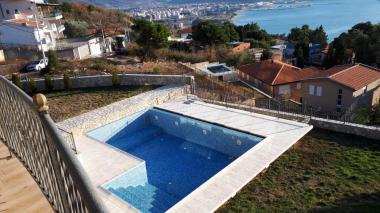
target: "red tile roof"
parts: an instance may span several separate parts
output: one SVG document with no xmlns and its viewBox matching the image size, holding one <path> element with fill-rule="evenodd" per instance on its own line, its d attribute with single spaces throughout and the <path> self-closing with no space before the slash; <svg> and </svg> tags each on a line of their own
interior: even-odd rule
<svg viewBox="0 0 380 213">
<path fill-rule="evenodd" d="M 315 68 L 301 69 L 297 67 L 275 60 L 268 60 L 260 62 L 246 65 L 244 65 L 238 68 L 240 71 L 252 77 L 260 80 L 267 84 L 272 86 L 277 85 L 285 84 L 299 81 L 304 78 L 318 74 L 320 71 Z"/>
<path fill-rule="evenodd" d="M 178 34 L 191 34 L 192 32 L 192 28 L 184 28 L 186 29 L 182 29 L 178 31 Z"/>
<path fill-rule="evenodd" d="M 28 26 L 32 26 L 35 27 L 37 26 L 37 22 L 36 21 L 32 21 L 23 19 L 10 19 L 9 22 L 20 24 L 24 24 Z M 40 25 L 43 25 L 41 22 Z"/>
<path fill-rule="evenodd" d="M 305 79 L 305 80 L 309 79 L 313 79 L 326 78 L 347 86 L 353 89 L 358 90 L 375 81 L 380 80 L 380 72 L 378 69 L 361 64 L 355 65 L 344 65 L 336 66 L 327 70 L 323 71 L 318 74 Z"/>
</svg>

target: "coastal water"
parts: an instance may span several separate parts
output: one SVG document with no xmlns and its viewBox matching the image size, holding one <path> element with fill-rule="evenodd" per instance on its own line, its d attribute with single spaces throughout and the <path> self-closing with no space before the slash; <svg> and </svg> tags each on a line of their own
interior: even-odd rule
<svg viewBox="0 0 380 213">
<path fill-rule="evenodd" d="M 328 34 L 329 41 L 332 41 L 333 39 L 349 29 L 354 25 L 360 22 L 370 21 L 374 23 L 380 23 L 380 0 L 306 0 L 304 1 L 296 1 L 292 3 L 276 4 L 269 8 L 253 9 L 242 10 L 237 12 L 237 16 L 233 18 L 233 22 L 238 25 L 241 25 L 256 21 L 259 25 L 270 33 L 280 34 L 289 33 L 290 29 L 294 27 L 300 27 L 305 24 L 307 24 L 314 28 L 318 26 L 323 25 Z"/>
</svg>

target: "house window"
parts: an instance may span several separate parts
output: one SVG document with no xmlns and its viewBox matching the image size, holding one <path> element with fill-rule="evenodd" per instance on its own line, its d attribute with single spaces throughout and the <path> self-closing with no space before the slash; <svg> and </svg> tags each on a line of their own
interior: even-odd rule
<svg viewBox="0 0 380 213">
<path fill-rule="evenodd" d="M 303 98 L 301 97 L 300 96 L 299 101 L 302 105 L 303 101 Z"/>
<path fill-rule="evenodd" d="M 309 95 L 313 95 L 315 94 L 314 90 L 315 92 L 315 86 L 313 85 L 309 85 Z"/>
<path fill-rule="evenodd" d="M 342 106 L 342 103 L 343 93 L 342 89 L 340 89 L 338 90 L 337 99 L 337 106 Z"/>
<path fill-rule="evenodd" d="M 297 86 L 296 84 L 297 89 L 301 89 L 301 83 L 297 83 Z"/>
<path fill-rule="evenodd" d="M 322 96 L 322 87 L 321 86 L 317 86 L 316 89 L 316 96 Z"/>
<path fill-rule="evenodd" d="M 19 13 L 18 9 L 15 9 L 15 14 L 19 14 Z"/>
<path fill-rule="evenodd" d="M 279 86 L 279 94 L 281 95 L 290 94 L 290 85 L 283 85 Z"/>
<path fill-rule="evenodd" d="M 6 12 L 9 16 L 10 13 L 10 10 L 7 9 Z"/>
</svg>

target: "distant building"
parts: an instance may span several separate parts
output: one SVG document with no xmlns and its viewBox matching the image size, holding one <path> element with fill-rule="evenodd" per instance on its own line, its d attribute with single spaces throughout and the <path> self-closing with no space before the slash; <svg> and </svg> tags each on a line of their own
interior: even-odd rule
<svg viewBox="0 0 380 213">
<path fill-rule="evenodd" d="M 187 28 L 179 30 L 177 34 L 178 34 L 180 38 L 185 39 L 191 39 L 192 35 L 192 28 Z"/>
<path fill-rule="evenodd" d="M 237 80 L 236 70 L 232 67 L 228 67 L 225 63 L 221 64 L 217 62 L 213 63 L 211 63 L 207 61 L 208 62 L 203 62 L 192 64 L 188 63 L 184 63 L 181 65 L 183 65 L 197 73 L 204 74 L 208 76 L 209 78 L 213 78 L 222 81 L 226 81 L 228 82 Z"/>
<path fill-rule="evenodd" d="M 37 49 L 47 51 L 56 47 L 56 40 L 63 37 L 63 32 L 65 29 L 64 25 L 61 23 L 62 15 L 59 10 L 60 4 L 54 4 L 46 3 L 42 0 L 0 0 L 0 44 L 3 48 L 22 46 L 27 46 L 34 47 Z"/>
<path fill-rule="evenodd" d="M 361 106 L 372 106 L 379 103 L 380 95 L 380 72 L 378 69 L 361 64 L 355 65 L 346 65 L 336 66 L 330 69 L 320 72 L 319 74 L 308 77 L 301 80 L 303 97 L 303 103 L 308 106 L 310 106 L 319 111 L 335 111 L 339 112 L 345 109 L 349 109 L 352 111 Z"/>
<path fill-rule="evenodd" d="M 102 49 L 103 46 L 100 38 L 96 37 L 97 38 L 91 38 L 89 39 L 85 38 L 73 39 L 69 39 L 63 40 L 57 43 L 57 50 L 59 58 L 76 59 L 80 60 L 94 57 L 98 57 L 102 55 L 104 51 Z"/>
<path fill-rule="evenodd" d="M 263 54 L 264 50 L 263 48 L 252 48 L 248 50 L 248 53 L 253 56 L 253 57 L 255 60 L 256 61 L 260 61 Z"/>
<path fill-rule="evenodd" d="M 300 80 L 305 78 L 319 73 L 320 71 L 316 69 L 312 68 L 308 69 L 301 69 L 297 67 L 275 60 L 268 60 L 255 63 L 245 65 L 238 67 L 238 75 L 239 79 L 249 84 L 265 93 L 269 96 L 280 99 L 285 98 L 291 99 L 298 102 L 302 99 L 302 91 L 300 85 Z"/>
<path fill-rule="evenodd" d="M 249 48 L 250 50 L 251 44 L 248 42 L 230 42 L 229 44 L 232 49 L 232 50 L 233 53 L 237 53 L 248 52 Z"/>
</svg>

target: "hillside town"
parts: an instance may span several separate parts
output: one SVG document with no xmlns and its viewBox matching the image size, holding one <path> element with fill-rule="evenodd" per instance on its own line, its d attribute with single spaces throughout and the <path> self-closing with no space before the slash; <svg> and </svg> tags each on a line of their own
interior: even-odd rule
<svg viewBox="0 0 380 213">
<path fill-rule="evenodd" d="M 380 95 L 380 52 L 376 49 L 379 45 L 380 24 L 368 22 L 358 23 L 349 30 L 330 41 L 323 26 L 314 28 L 307 25 L 290 29 L 288 34 L 271 34 L 254 22 L 243 25 L 234 24 L 231 20 L 235 13 L 241 9 L 272 8 L 276 2 L 230 3 L 198 3 L 180 4 L 169 7 L 118 9 L 101 8 L 96 5 L 66 1 L 25 0 L 0 0 L 0 184 L 0 212 L 137 212 L 246 212 L 258 208 L 268 212 L 338 211 L 347 208 L 353 212 L 379 206 Z"/>
</svg>

